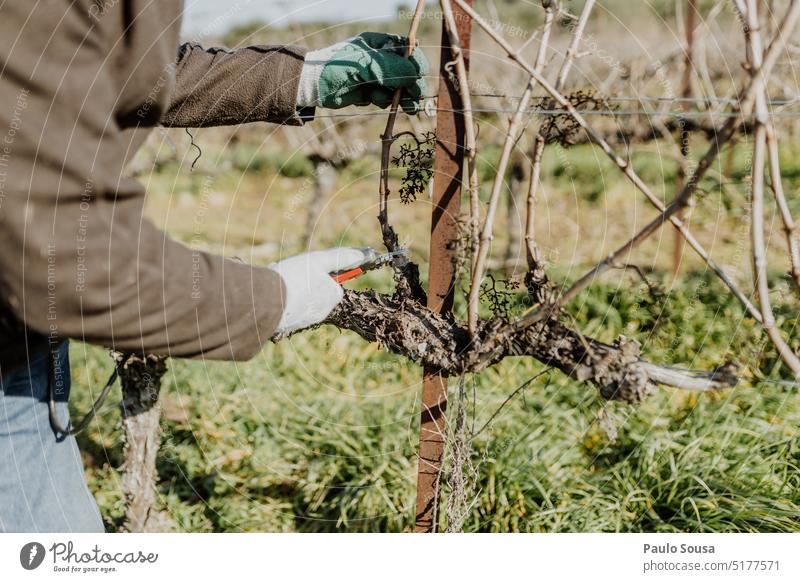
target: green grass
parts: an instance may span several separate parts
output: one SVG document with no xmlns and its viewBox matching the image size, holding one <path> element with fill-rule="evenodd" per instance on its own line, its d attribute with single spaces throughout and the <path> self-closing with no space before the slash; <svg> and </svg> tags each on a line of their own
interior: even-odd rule
<svg viewBox="0 0 800 582">
<path fill-rule="evenodd" d="M 800 531 L 800 396 L 797 390 L 766 381 L 780 378 L 770 349 L 755 351 L 760 336 L 738 307 L 708 275 L 696 273 L 661 298 L 651 299 L 644 286 L 625 293 L 613 282 L 594 286 L 573 303 L 573 315 L 584 330 L 608 340 L 623 332 L 642 341 L 648 357 L 675 365 L 712 366 L 732 357 L 741 363 L 746 381 L 734 390 L 698 396 L 664 388 L 638 408 L 600 400 L 595 389 L 555 373 L 543 377 L 508 405 L 471 445 L 479 471 L 475 505 L 464 528 L 469 531 Z M 412 527 L 420 370 L 349 333 L 324 328 L 266 348 L 255 360 L 241 364 L 173 360 L 163 386 L 165 443 L 158 456 L 160 507 L 169 512 L 178 529 L 190 531 L 406 531 Z M 87 475 L 111 530 L 120 525 L 124 509 L 118 478 L 121 453 L 118 412 L 111 409 L 79 440 L 87 461 Z M 475 401 L 468 388 L 468 425 L 480 428 L 514 388 L 543 368 L 529 359 L 512 359 L 475 377 Z M 86 410 L 91 398 L 86 385 L 98 386 L 111 366 L 101 349 L 73 344 L 74 412 Z M 612 441 L 597 418 L 602 409 L 618 434 Z M 787 331 L 797 316 L 796 306 L 781 320 Z"/>
</svg>

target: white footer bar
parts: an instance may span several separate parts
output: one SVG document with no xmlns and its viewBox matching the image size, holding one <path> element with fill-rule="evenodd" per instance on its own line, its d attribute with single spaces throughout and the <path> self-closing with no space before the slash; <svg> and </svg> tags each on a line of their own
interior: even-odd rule
<svg viewBox="0 0 800 582">
<path fill-rule="evenodd" d="M 282 580 L 403 581 L 409 582 L 539 580 L 674 580 L 800 580 L 800 534 L 471 534 L 465 535 L 351 534 L 0 534 L 0 580 L 24 580 L 57 579 L 125 581 L 170 580 L 233 582 L 236 576 L 255 576 L 258 581 Z"/>
</svg>

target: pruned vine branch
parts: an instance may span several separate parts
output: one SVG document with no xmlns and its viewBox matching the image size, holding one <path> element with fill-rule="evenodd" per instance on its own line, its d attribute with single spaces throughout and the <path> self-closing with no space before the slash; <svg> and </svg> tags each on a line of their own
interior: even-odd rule
<svg viewBox="0 0 800 582">
<path fill-rule="evenodd" d="M 735 364 L 727 363 L 711 372 L 685 371 L 653 364 L 641 359 L 639 343 L 621 336 L 612 345 L 585 337 L 552 318 L 522 329 L 508 330 L 501 318 L 482 320 L 473 337 L 463 324 L 453 317 L 436 314 L 423 305 L 409 298 L 379 294 L 373 291 L 359 292 L 347 290 L 341 304 L 331 313 L 326 322 L 354 332 L 369 342 L 377 342 L 386 350 L 403 356 L 418 364 L 433 367 L 453 376 L 479 372 L 507 357 L 531 357 L 578 380 L 590 382 L 598 386 L 603 397 L 634 403 L 639 402 L 659 385 L 664 385 L 695 390 L 714 390 L 736 386 Z"/>
<path fill-rule="evenodd" d="M 381 232 L 384 244 L 387 250 L 391 252 L 399 250 L 400 245 L 398 236 L 389 221 L 388 212 L 388 205 L 390 193 L 389 182 L 389 168 L 391 157 L 391 148 L 397 137 L 394 133 L 394 128 L 399 106 L 402 90 L 398 88 L 394 93 L 385 128 L 381 138 L 381 158 L 379 190 L 379 211 L 378 218 L 381 228 Z M 424 296 L 424 291 L 419 281 L 419 269 L 402 254 L 398 254 L 393 259 L 393 266 L 395 270 L 398 287 L 408 295 L 421 300 Z M 410 26 L 407 42 L 407 56 L 411 55 L 416 45 L 416 35 L 424 10 L 425 4 L 424 0 L 418 0 L 417 4 Z"/>
<path fill-rule="evenodd" d="M 763 48 L 756 0 L 746 0 L 746 7 L 737 5 L 743 20 L 747 23 L 748 67 L 751 77 L 751 83 L 755 112 L 755 132 L 753 162 L 753 168 L 751 174 L 751 210 L 752 214 L 751 227 L 751 235 L 755 284 L 763 327 L 784 362 L 796 376 L 800 376 L 800 359 L 787 344 L 776 324 L 769 295 L 770 291 L 767 275 L 767 264 L 764 227 L 765 220 L 764 207 L 765 171 L 768 133 L 771 129 L 767 104 L 766 82 L 765 77 L 770 72 L 764 70 L 765 57 Z M 776 177 L 780 182 L 780 170 L 776 147 L 770 153 L 773 170 L 773 181 Z"/>
</svg>

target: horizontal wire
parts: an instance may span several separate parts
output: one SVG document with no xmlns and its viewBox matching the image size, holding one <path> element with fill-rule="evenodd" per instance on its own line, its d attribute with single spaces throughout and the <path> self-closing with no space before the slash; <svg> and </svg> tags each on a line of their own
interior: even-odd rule
<svg viewBox="0 0 800 582">
<path fill-rule="evenodd" d="M 579 113 L 584 116 L 598 115 L 613 116 L 629 116 L 642 115 L 656 117 L 694 118 L 715 117 L 739 117 L 742 113 L 725 111 L 716 112 L 712 111 L 664 111 L 641 109 L 618 110 L 610 109 L 588 109 L 584 110 L 578 109 Z M 548 109 L 530 108 L 524 112 L 533 115 L 571 115 L 567 109 Z M 516 108 L 473 108 L 472 112 L 483 113 L 516 113 Z M 800 111 L 773 111 L 768 114 L 774 117 L 800 117 Z M 453 109 L 435 108 L 436 111 L 458 112 L 462 110 Z"/>
<path fill-rule="evenodd" d="M 582 116 L 630 116 L 669 117 L 689 119 L 740 117 L 742 113 L 727 111 L 663 111 L 643 109 L 627 109 L 623 110 L 602 109 L 598 110 L 577 110 Z M 391 111 L 386 110 L 346 113 L 318 114 L 314 118 L 346 118 L 389 115 Z M 523 112 L 529 115 L 553 116 L 570 115 L 569 111 L 565 109 L 546 109 L 532 108 Z M 472 112 L 477 113 L 515 113 L 517 108 L 479 108 L 473 107 Z M 800 111 L 770 111 L 769 116 L 779 118 L 800 118 Z M 425 112 L 463 112 L 463 109 L 438 108 L 426 108 Z"/>
<path fill-rule="evenodd" d="M 740 112 L 701 110 L 682 110 L 661 111 L 650 109 L 607 109 L 586 109 L 578 111 L 585 116 L 631 116 L 670 117 L 688 119 L 696 119 L 706 117 L 727 118 L 740 116 Z M 624 102 L 687 103 L 707 105 L 735 105 L 740 101 L 735 98 L 718 98 L 710 99 L 683 97 L 644 96 L 619 96 L 602 98 L 606 103 Z M 785 107 L 791 105 L 800 105 L 800 98 L 794 99 L 779 99 L 768 101 L 768 106 L 781 107 L 782 111 L 770 111 L 771 117 L 790 118 L 800 117 L 800 111 L 785 111 Z M 349 118 L 367 116 L 387 116 L 391 112 L 387 109 L 379 111 L 366 111 L 347 113 L 334 113 L 315 115 L 319 118 Z M 569 111 L 564 109 L 530 108 L 524 112 L 530 115 L 550 116 L 569 115 Z M 473 113 L 515 113 L 517 108 L 487 107 L 473 107 Z M 470 97 L 485 97 L 518 100 L 522 97 L 493 93 L 473 93 Z M 464 110 L 432 107 L 428 107 L 423 110 L 427 112 L 461 112 Z M 436 99 L 436 95 L 421 97 L 419 101 Z"/>
<path fill-rule="evenodd" d="M 614 97 L 597 97 L 606 102 L 660 102 L 693 103 L 708 105 L 716 104 L 719 105 L 730 105 L 739 103 L 739 100 L 735 98 L 704 98 L 698 97 L 694 98 L 690 97 L 638 96 L 618 96 Z M 491 93 L 471 93 L 470 97 L 478 97 L 499 98 L 515 100 L 520 100 L 522 96 L 514 95 Z M 778 99 L 767 101 L 768 105 L 781 106 L 795 104 L 800 104 L 800 98 L 792 99 Z M 436 95 L 424 97 L 426 99 L 435 99 Z"/>
</svg>

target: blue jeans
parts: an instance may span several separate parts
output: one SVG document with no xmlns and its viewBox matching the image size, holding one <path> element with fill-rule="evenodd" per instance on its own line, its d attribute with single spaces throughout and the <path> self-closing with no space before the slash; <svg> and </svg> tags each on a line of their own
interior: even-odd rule
<svg viewBox="0 0 800 582">
<path fill-rule="evenodd" d="M 96 503 L 86 485 L 82 463 L 74 436 L 56 435 L 50 426 L 48 410 L 48 352 L 43 352 L 32 358 L 29 363 L 0 378 L 0 532 L 105 532 L 104 526 Z M 62 426 L 68 426 L 69 414 L 67 404 L 70 391 L 70 377 L 68 343 L 64 342 L 58 349 L 54 377 L 56 411 Z"/>
</svg>

